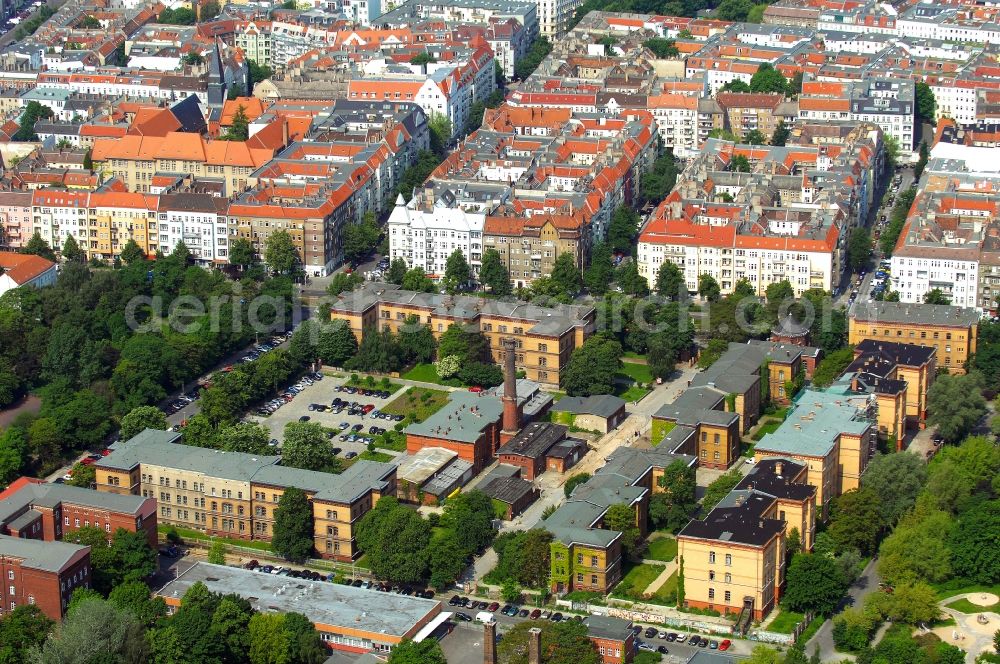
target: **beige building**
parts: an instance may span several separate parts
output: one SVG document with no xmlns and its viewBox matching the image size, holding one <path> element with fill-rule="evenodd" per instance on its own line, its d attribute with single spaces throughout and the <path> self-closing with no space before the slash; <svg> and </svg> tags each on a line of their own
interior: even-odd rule
<svg viewBox="0 0 1000 664">
<path fill-rule="evenodd" d="M 816 503 L 820 518 L 827 518 L 829 502 L 835 497 L 858 487 L 860 479 L 876 449 L 877 419 L 874 409 L 867 395 L 850 395 L 806 389 L 792 405 L 782 425 L 775 431 L 764 436 L 755 446 L 755 458 L 758 462 L 771 458 L 790 459 L 807 467 L 806 483 L 816 488 Z"/>
<path fill-rule="evenodd" d="M 583 214 L 578 212 L 574 215 L 544 215 L 524 216 L 518 213 L 507 216 L 487 216 L 484 223 L 483 238 L 485 250 L 496 249 L 509 273 L 515 287 L 530 285 L 531 281 L 539 277 L 551 275 L 557 257 L 565 253 L 572 255 L 577 266 L 583 268 L 585 257 L 589 255 L 590 225 Z"/>
<path fill-rule="evenodd" d="M 429 326 L 435 337 L 439 337 L 453 324 L 464 325 L 481 333 L 488 339 L 493 361 L 501 362 L 505 356 L 500 341 L 511 336 L 516 340 L 516 369 L 524 372 L 527 378 L 548 387 L 558 387 L 561 372 L 568 362 L 572 351 L 582 345 L 595 329 L 596 312 L 593 307 L 573 305 L 559 305 L 549 308 L 521 302 L 506 302 L 469 296 L 454 296 L 401 290 L 396 285 L 367 282 L 358 289 L 341 295 L 331 306 L 331 320 L 345 320 L 359 341 L 367 331 L 388 328 L 397 334 L 404 330 L 410 316 L 415 316 L 419 324 Z"/>
<path fill-rule="evenodd" d="M 855 345 L 864 340 L 883 341 L 933 347 L 936 351 L 937 364 L 956 374 L 965 373 L 965 364 L 976 351 L 979 315 L 975 309 L 948 305 L 875 301 L 857 303 L 850 309 L 849 330 L 849 343 Z"/>
<path fill-rule="evenodd" d="M 808 484 L 807 466 L 785 459 L 775 459 L 760 462 L 747 477 L 702 520 L 692 520 L 678 535 L 678 559 L 684 566 L 685 607 L 714 610 L 724 614 L 740 614 L 738 629 L 745 628 L 751 621 L 760 620 L 776 606 L 782 596 L 785 580 L 786 538 L 793 530 L 797 531 L 804 550 L 811 550 L 815 531 L 816 489 Z"/>
<path fill-rule="evenodd" d="M 147 429 L 131 439 L 114 445 L 112 453 L 95 464 L 97 490 L 157 498 L 159 522 L 197 530 L 213 536 L 247 540 L 270 540 L 273 533 L 274 512 L 285 490 L 294 486 L 305 491 L 312 507 L 314 522 L 315 556 L 350 561 L 360 556 L 355 541 L 355 528 L 358 520 L 384 495 L 396 495 L 395 466 L 367 461 L 356 462 L 340 475 L 303 470 L 277 465 L 281 457 L 253 455 L 180 445 L 181 434 Z"/>
</svg>

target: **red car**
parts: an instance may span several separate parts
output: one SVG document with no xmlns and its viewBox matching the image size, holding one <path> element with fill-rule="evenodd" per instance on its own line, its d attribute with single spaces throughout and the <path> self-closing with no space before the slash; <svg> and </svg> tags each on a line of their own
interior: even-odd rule
<svg viewBox="0 0 1000 664">
<path fill-rule="evenodd" d="M 107 449 L 103 449 L 100 453 L 102 457 L 105 457 L 111 454 L 111 450 L 106 448 Z"/>
<path fill-rule="evenodd" d="M 368 405 L 363 406 L 363 412 L 366 414 L 372 411 L 375 407 L 371 404 L 366 404 Z"/>
<path fill-rule="evenodd" d="M 723 651 L 725 651 L 729 649 L 731 645 L 731 641 L 727 639 L 722 641 L 719 645 L 719 646 L 718 650 Z"/>
<path fill-rule="evenodd" d="M 533 620 L 535 620 L 539 618 L 541 614 L 541 610 L 536 608 L 529 614 L 529 618 Z"/>
<path fill-rule="evenodd" d="M 468 388 L 468 391 L 475 393 L 479 393 L 483 391 L 483 388 L 479 386 L 472 386 Z"/>
<path fill-rule="evenodd" d="M 493 602 L 488 606 L 487 610 L 491 612 L 495 612 L 496 611 L 500 608 L 500 604 L 497 602 Z"/>
<path fill-rule="evenodd" d="M 82 459 L 80 463 L 87 466 L 91 465 L 96 462 L 93 458 L 87 457 L 83 459 Z"/>
</svg>

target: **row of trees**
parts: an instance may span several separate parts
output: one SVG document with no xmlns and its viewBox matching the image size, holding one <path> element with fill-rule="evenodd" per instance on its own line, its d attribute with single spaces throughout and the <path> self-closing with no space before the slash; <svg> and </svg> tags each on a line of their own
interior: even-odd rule
<svg viewBox="0 0 1000 664">
<path fill-rule="evenodd" d="M 775 93 L 790 96 L 801 93 L 802 73 L 796 73 L 790 81 L 770 63 L 762 63 L 752 77 L 749 84 L 739 79 L 735 79 L 725 84 L 720 90 L 726 92 L 749 93 Z M 724 4 L 751 6 L 750 0 L 724 0 Z"/>
<path fill-rule="evenodd" d="M 126 254 L 124 265 L 116 270 L 92 270 L 77 259 L 66 262 L 55 285 L 45 289 L 14 289 L 0 298 L 0 407 L 6 407 L 31 390 L 43 400 L 38 414 L 20 416 L 0 437 L 0 458 L 24 473 L 49 469 L 72 451 L 101 445 L 119 419 L 140 406 L 156 404 L 197 377 L 233 350 L 244 347 L 255 338 L 248 317 L 250 302 L 258 295 L 272 296 L 256 313 L 264 325 L 282 325 L 291 303 L 291 281 L 282 277 L 261 283 L 246 279 L 240 284 L 192 265 L 189 251 L 180 243 L 172 254 L 152 260 Z M 193 315 L 169 306 L 179 297 L 201 304 L 201 314 L 192 303 Z M 263 357 L 254 365 L 281 365 L 281 353 Z M 233 420 L 231 416 L 215 417 L 214 423 Z"/>
<path fill-rule="evenodd" d="M 356 538 L 360 549 L 365 552 L 372 573 L 378 578 L 389 582 L 408 583 L 428 583 L 439 590 L 454 583 L 473 554 L 485 550 L 493 541 L 495 532 L 492 526 L 494 508 L 490 497 L 476 490 L 448 498 L 441 515 L 425 519 L 415 510 L 405 506 L 394 497 L 384 497 L 358 522 Z"/>
</svg>

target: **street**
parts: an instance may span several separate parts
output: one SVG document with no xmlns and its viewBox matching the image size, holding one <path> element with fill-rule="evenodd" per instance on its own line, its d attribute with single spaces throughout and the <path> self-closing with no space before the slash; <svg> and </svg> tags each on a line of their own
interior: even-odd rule
<svg viewBox="0 0 1000 664">
<path fill-rule="evenodd" d="M 841 609 L 850 606 L 862 607 L 865 597 L 878 589 L 879 580 L 876 571 L 877 560 L 873 560 L 869 562 L 864 571 L 855 583 L 849 588 L 848 593 L 841 604 Z M 832 634 L 832 620 L 826 620 L 818 631 L 806 644 L 806 651 L 809 655 L 818 648 L 822 662 L 842 662 L 846 656 L 842 653 L 838 653 L 835 649 Z"/>
</svg>

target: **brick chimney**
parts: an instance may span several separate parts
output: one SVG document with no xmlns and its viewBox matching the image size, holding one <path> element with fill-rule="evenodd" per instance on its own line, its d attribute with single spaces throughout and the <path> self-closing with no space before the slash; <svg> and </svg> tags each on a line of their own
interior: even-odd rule
<svg viewBox="0 0 1000 664">
<path fill-rule="evenodd" d="M 541 630 L 536 627 L 529 630 L 529 643 L 528 664 L 541 664 Z"/>
<path fill-rule="evenodd" d="M 515 436 L 520 427 L 520 407 L 518 403 L 516 387 L 516 370 L 515 366 L 516 350 L 516 343 L 514 339 L 509 337 L 501 340 L 501 344 L 505 354 L 504 361 L 504 381 L 502 402 L 503 408 L 501 443 L 505 443 Z"/>
<path fill-rule="evenodd" d="M 484 664 L 496 664 L 496 621 L 489 621 L 484 624 L 483 659 Z"/>
</svg>

